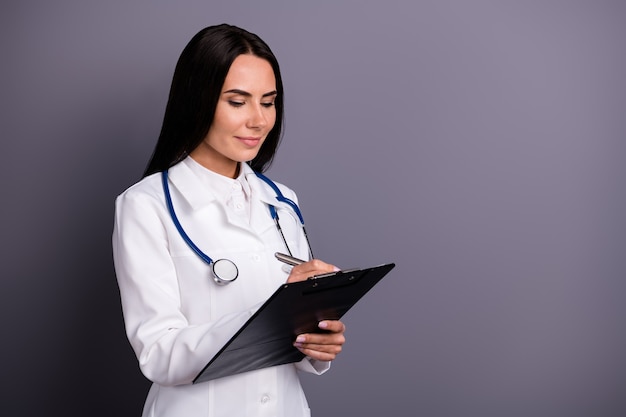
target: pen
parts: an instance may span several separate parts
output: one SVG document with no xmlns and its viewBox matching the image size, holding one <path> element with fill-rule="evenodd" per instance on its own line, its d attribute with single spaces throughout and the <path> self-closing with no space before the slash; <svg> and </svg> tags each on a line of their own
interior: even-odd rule
<svg viewBox="0 0 626 417">
<path fill-rule="evenodd" d="M 306 261 L 293 257 L 289 255 L 278 252 L 275 252 L 275 257 L 280 261 L 285 263 L 289 265 L 295 266 L 303 263 L 306 262 Z"/>
</svg>

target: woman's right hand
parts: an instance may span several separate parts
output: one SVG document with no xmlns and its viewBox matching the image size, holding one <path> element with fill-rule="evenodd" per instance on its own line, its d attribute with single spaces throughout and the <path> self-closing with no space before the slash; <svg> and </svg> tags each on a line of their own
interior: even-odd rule
<svg viewBox="0 0 626 417">
<path fill-rule="evenodd" d="M 307 279 L 315 275 L 317 275 L 339 271 L 339 268 L 331 264 L 326 263 L 318 259 L 313 259 L 313 260 L 297 265 L 293 267 L 287 280 L 287 283 L 302 281 Z"/>
</svg>

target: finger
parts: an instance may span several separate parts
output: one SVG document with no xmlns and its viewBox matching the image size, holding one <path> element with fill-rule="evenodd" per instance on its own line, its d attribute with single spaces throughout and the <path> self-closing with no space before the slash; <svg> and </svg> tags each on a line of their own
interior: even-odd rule
<svg viewBox="0 0 626 417">
<path fill-rule="evenodd" d="M 314 343 L 301 343 L 295 342 L 294 345 L 297 348 L 303 350 L 307 350 L 320 352 L 337 354 L 342 351 L 343 347 L 343 341 L 336 343 L 320 343 L 322 344 Z"/>
<path fill-rule="evenodd" d="M 335 359 L 341 351 L 341 347 L 337 347 L 337 349 L 333 350 L 320 350 L 301 347 L 300 346 L 299 350 L 305 355 L 313 359 L 324 361 L 331 361 Z"/>
<path fill-rule="evenodd" d="M 338 332 L 343 333 L 346 329 L 344 323 L 338 320 L 324 320 L 320 322 L 319 321 L 318 326 L 319 328 L 330 332 Z"/>
<path fill-rule="evenodd" d="M 333 265 L 325 262 L 318 259 L 314 259 L 312 260 L 295 266 L 292 270 L 298 273 L 302 272 L 303 273 L 312 273 L 310 272 L 323 273 L 332 272 L 338 269 Z"/>
<path fill-rule="evenodd" d="M 294 346 L 307 356 L 320 360 L 326 360 L 326 361 L 335 359 L 338 354 L 342 351 L 342 347 L 344 340 L 342 338 L 335 343 L 329 343 L 328 339 L 321 343 L 305 343 L 295 342 Z"/>
<path fill-rule="evenodd" d="M 288 278 L 287 282 L 294 282 L 301 281 L 313 276 L 336 271 L 339 269 L 333 265 L 324 262 L 318 259 L 313 259 L 313 260 L 297 265 L 293 267 Z"/>
<path fill-rule="evenodd" d="M 328 333 L 326 334 L 303 334 L 298 336 L 294 342 L 294 346 L 308 348 L 324 346 L 342 346 L 345 342 L 345 336 L 341 333 Z"/>
</svg>

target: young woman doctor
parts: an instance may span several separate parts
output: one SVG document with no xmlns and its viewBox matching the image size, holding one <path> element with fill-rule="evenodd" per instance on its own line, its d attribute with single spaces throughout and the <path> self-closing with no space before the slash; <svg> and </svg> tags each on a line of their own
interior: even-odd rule
<svg viewBox="0 0 626 417">
<path fill-rule="evenodd" d="M 339 321 L 321 321 L 318 326 L 325 332 L 298 335 L 293 345 L 307 356 L 299 363 L 277 366 L 192 384 L 194 378 L 232 335 L 282 283 L 302 280 L 313 275 L 338 270 L 333 265 L 314 259 L 289 269 L 274 257 L 275 252 L 288 252 L 301 259 L 311 259 L 311 251 L 300 220 L 294 192 L 281 184 L 275 185 L 282 197 L 256 173 L 264 171 L 272 160 L 280 139 L 283 113 L 283 89 L 278 63 L 270 48 L 257 36 L 234 26 L 220 25 L 206 28 L 197 33 L 183 50 L 176 67 L 159 139 L 143 179 L 123 192 L 116 200 L 113 252 L 127 335 L 137 357 L 143 374 L 153 382 L 144 406 L 143 416 L 175 417 L 214 416 L 309 416 L 310 412 L 297 375 L 298 370 L 320 374 L 324 372 L 343 347 L 345 326 Z"/>
</svg>

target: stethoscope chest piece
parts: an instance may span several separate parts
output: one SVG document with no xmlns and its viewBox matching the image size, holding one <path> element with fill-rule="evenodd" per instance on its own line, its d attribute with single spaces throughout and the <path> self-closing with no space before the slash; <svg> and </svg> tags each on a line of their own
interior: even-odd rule
<svg viewBox="0 0 626 417">
<path fill-rule="evenodd" d="M 220 259 L 211 263 L 212 279 L 219 285 L 225 285 L 230 283 L 236 280 L 238 276 L 238 268 L 233 262 L 228 259 Z"/>
</svg>

